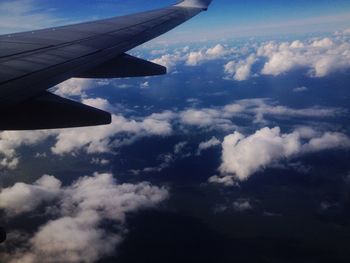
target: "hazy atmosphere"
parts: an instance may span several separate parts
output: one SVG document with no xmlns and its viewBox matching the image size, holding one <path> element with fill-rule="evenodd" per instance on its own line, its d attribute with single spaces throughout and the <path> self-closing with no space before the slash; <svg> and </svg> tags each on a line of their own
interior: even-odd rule
<svg viewBox="0 0 350 263">
<path fill-rule="evenodd" d="M 0 224 L 8 230 L 8 240 L 0 246 L 0 262 L 10 263 L 59 262 L 264 262 L 349 262 L 350 220 L 350 1 L 303 0 L 289 1 L 262 0 L 242 1 L 214 0 L 208 10 L 172 31 L 127 53 L 168 67 L 168 75 L 152 77 L 115 79 L 71 79 L 51 88 L 52 93 L 112 112 L 112 124 L 98 127 L 29 131 L 0 131 Z M 6 34 L 99 19 L 163 7 L 175 3 L 167 0 L 90 0 L 86 1 L 48 0 L 0 0 L 0 34 Z"/>
</svg>

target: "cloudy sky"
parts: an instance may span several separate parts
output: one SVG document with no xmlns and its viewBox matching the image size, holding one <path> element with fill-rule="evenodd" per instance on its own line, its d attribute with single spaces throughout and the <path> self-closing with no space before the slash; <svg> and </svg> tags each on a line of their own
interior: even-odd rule
<svg viewBox="0 0 350 263">
<path fill-rule="evenodd" d="M 291 250 L 299 262 L 347 262 L 350 230 L 349 212 L 350 154 L 349 84 L 350 80 L 350 2 L 341 0 L 333 1 L 238 1 L 214 0 L 210 10 L 175 30 L 129 53 L 166 66 L 169 70 L 167 76 L 129 79 L 71 79 L 50 89 L 56 94 L 111 112 L 113 117 L 112 125 L 88 128 L 16 132 L 0 131 L 0 221 L 9 231 L 8 241 L 0 247 L 0 262 L 126 262 L 147 260 L 153 262 L 182 262 L 190 258 L 195 262 L 226 262 L 248 260 L 260 262 L 269 258 L 278 262 L 289 262 Z M 98 0 L 80 1 L 2 0 L 0 4 L 0 33 L 7 33 L 121 15 L 171 4 L 168 0 L 140 1 Z M 276 246 L 280 248 L 281 253 L 275 253 Z"/>
<path fill-rule="evenodd" d="M 170 35 L 161 38 L 170 42 L 181 41 L 216 40 L 226 38 L 266 36 L 288 36 L 292 34 L 319 33 L 327 33 L 337 30 L 345 29 L 350 26 L 350 1 L 342 0 L 329 1 L 325 0 L 314 1 L 308 0 L 287 1 L 269 0 L 236 1 L 224 0 L 217 0 L 212 3 L 210 13 L 199 17 L 176 30 Z M 1 18 L 0 29 L 3 33 L 67 24 L 74 22 L 98 19 L 137 12 L 166 6 L 177 2 L 169 0 L 153 0 L 149 1 L 139 0 L 126 1 L 122 0 L 77 1 L 31 0 L 15 0 L 11 1 L 3 0 L 0 4 L 0 10 Z"/>
</svg>

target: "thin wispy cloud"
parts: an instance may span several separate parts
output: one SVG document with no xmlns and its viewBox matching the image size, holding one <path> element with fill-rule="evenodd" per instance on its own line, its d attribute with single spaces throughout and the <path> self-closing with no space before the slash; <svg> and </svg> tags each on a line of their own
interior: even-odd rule
<svg viewBox="0 0 350 263">
<path fill-rule="evenodd" d="M 0 34 L 3 34 L 16 32 L 33 30 L 48 27 L 57 26 L 55 25 L 69 22 L 69 19 L 57 17 L 50 10 L 46 9 L 42 9 L 38 6 L 38 2 L 31 0 L 17 0 L 11 1 L 5 0 L 0 3 Z"/>
</svg>

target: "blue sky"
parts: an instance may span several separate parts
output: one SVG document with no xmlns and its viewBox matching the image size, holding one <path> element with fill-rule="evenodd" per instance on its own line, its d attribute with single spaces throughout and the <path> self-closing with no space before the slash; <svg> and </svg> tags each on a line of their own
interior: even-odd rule
<svg viewBox="0 0 350 263">
<path fill-rule="evenodd" d="M 310 0 L 299 0 L 291 1 L 269 0 L 236 1 L 228 0 L 214 0 L 209 12 L 200 16 L 175 30 L 176 39 L 185 41 L 192 40 L 214 40 L 241 37 L 264 36 L 316 33 L 327 33 L 332 32 L 350 27 L 350 1 L 344 0 L 320 0 L 316 1 Z M 66 0 L 18 0 L 12 1 L 2 0 L 0 4 L 0 33 L 5 33 L 62 24 L 127 14 L 169 5 L 177 1 L 165 0 L 85 0 L 78 0 L 74 1 Z"/>
</svg>

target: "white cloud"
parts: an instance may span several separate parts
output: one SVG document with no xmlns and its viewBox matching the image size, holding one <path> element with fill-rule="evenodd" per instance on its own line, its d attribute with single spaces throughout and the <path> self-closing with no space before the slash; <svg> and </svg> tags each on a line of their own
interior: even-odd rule
<svg viewBox="0 0 350 263">
<path fill-rule="evenodd" d="M 92 158 L 91 162 L 92 164 L 103 165 L 101 166 L 107 165 L 111 162 L 110 161 L 106 159 L 100 158 Z"/>
<path fill-rule="evenodd" d="M 96 173 L 91 177 L 82 177 L 71 185 L 66 187 L 61 187 L 61 182 L 53 177 L 44 176 L 32 185 L 22 184 L 24 189 L 30 189 L 25 196 L 16 185 L 2 190 L 1 194 L 7 196 L 11 201 L 3 204 L 2 208 L 6 211 L 15 213 L 34 211 L 37 206 L 44 202 L 49 201 L 53 192 L 56 200 L 50 211 L 54 210 L 53 219 L 41 226 L 26 243 L 25 247 L 19 249 L 16 254 L 11 253 L 11 258 L 8 262 L 64 262 L 84 262 L 91 263 L 115 251 L 115 246 L 123 239 L 123 231 L 119 233 L 108 231 L 101 226 L 104 219 L 112 220 L 125 230 L 125 217 L 127 213 L 134 212 L 146 208 L 152 208 L 168 197 L 168 190 L 151 185 L 147 182 L 135 184 L 118 184 L 111 174 L 100 174 Z M 22 204 L 25 199 L 31 205 L 23 209 Z"/>
<path fill-rule="evenodd" d="M 35 145 L 41 142 L 47 138 L 51 134 L 46 131 L 28 131 L 24 132 L 10 131 L 5 131 L 0 133 L 0 157 L 0 166 L 11 169 L 15 169 L 19 163 L 19 159 L 16 152 L 16 149 L 22 146 L 30 146 Z"/>
<path fill-rule="evenodd" d="M 154 135 L 159 136 L 165 136 L 171 134 L 172 130 L 171 124 L 166 121 L 156 119 L 150 116 L 145 118 L 141 121 L 129 120 L 122 116 L 112 115 L 112 124 L 93 128 L 88 127 L 84 128 L 60 130 L 56 138 L 56 142 L 52 149 L 52 153 L 60 155 L 77 151 L 83 149 L 88 153 L 102 153 L 111 152 L 114 145 L 114 137 L 119 134 L 123 134 L 130 135 L 135 138 L 137 137 Z"/>
<path fill-rule="evenodd" d="M 276 127 L 271 129 L 266 127 L 249 136 L 245 136 L 237 132 L 230 135 L 226 136 L 222 145 L 222 163 L 219 169 L 224 178 L 214 178 L 217 182 L 221 180 L 226 184 L 227 181 L 234 180 L 242 181 L 246 180 L 254 173 L 265 168 L 275 162 L 313 152 L 330 149 L 350 148 L 350 138 L 341 133 L 333 132 L 320 133 L 313 130 L 313 138 L 308 137 L 312 134 L 304 130 L 296 129 L 294 132 L 285 134 L 281 133 L 280 128 Z"/>
<path fill-rule="evenodd" d="M 194 51 L 190 52 L 187 56 L 186 65 L 191 66 L 196 66 L 205 61 L 208 61 L 222 58 L 228 54 L 231 51 L 226 49 L 223 45 L 219 44 L 217 44 L 217 45 L 211 48 L 206 49 L 202 49 L 198 51 Z"/>
<path fill-rule="evenodd" d="M 7 157 L 0 159 L 1 160 L 0 163 L 0 167 L 6 168 L 12 170 L 16 169 L 19 163 L 19 158 L 14 157 L 10 158 L 5 158 Z"/>
<path fill-rule="evenodd" d="M 0 166 L 9 169 L 15 169 L 19 162 L 19 157 L 17 151 L 20 147 L 37 145 L 43 142 L 50 137 L 54 138 L 55 142 L 51 149 L 52 153 L 59 155 L 76 153 L 82 150 L 89 154 L 102 153 L 109 153 L 113 152 L 113 148 L 117 148 L 125 143 L 130 143 L 141 137 L 148 136 L 169 136 L 172 132 L 172 126 L 170 122 L 176 115 L 168 110 L 164 112 L 152 114 L 143 118 L 132 119 L 128 119 L 121 115 L 112 114 L 112 124 L 104 126 L 54 130 L 32 131 L 6 131 L 0 133 Z M 115 107 L 105 100 L 99 98 L 95 99 L 84 99 L 82 102 L 95 107 L 110 111 L 114 111 Z"/>
<path fill-rule="evenodd" d="M 328 37 L 318 40 L 316 40 L 311 43 L 312 46 L 318 48 L 328 48 L 334 45 L 334 42 L 329 38 Z"/>
<path fill-rule="evenodd" d="M 194 109 L 191 108 L 184 111 L 180 112 L 180 121 L 182 124 L 204 128 L 212 128 L 226 130 L 231 130 L 236 127 L 232 122 L 232 117 L 243 117 L 254 118 L 254 122 L 261 123 L 266 123 L 265 117 L 267 116 L 277 118 L 281 118 L 292 117 L 296 118 L 303 117 L 310 118 L 333 117 L 345 113 L 344 109 L 336 108 L 325 108 L 316 106 L 307 108 L 297 109 L 279 105 L 275 102 L 267 99 L 247 99 L 243 100 L 239 100 L 231 104 L 228 104 L 222 107 Z"/>
<path fill-rule="evenodd" d="M 192 66 L 196 66 L 197 65 L 204 60 L 205 60 L 205 52 L 201 51 L 197 51 L 199 52 L 191 52 L 188 56 L 186 63 L 186 65 Z"/>
<path fill-rule="evenodd" d="M 316 138 L 313 138 L 307 143 L 303 145 L 303 151 L 306 152 L 315 152 L 329 149 L 338 148 L 346 148 L 350 147 L 350 140 L 348 136 L 342 133 L 334 132 L 327 132 Z"/>
<path fill-rule="evenodd" d="M 214 135 L 210 140 L 202 142 L 199 144 L 197 152 L 197 155 L 200 155 L 202 151 L 203 151 L 216 146 L 221 144 L 221 142 L 222 141 L 218 140 Z"/>
<path fill-rule="evenodd" d="M 226 60 L 224 67 L 224 72 L 225 78 L 240 81 L 246 80 L 253 76 L 260 74 L 277 76 L 299 68 L 307 69 L 310 77 L 324 77 L 334 72 L 345 70 L 350 67 L 350 43 L 345 30 L 344 32 L 339 32 L 332 37 L 318 38 L 312 38 L 304 40 L 295 40 L 288 42 L 280 42 L 274 41 L 259 43 L 250 43 L 240 48 L 232 48 L 219 44 L 209 48 L 204 47 L 199 49 L 176 50 L 173 54 L 166 54 L 152 61 L 158 63 L 165 65 L 170 68 L 174 68 L 179 63 L 183 63 L 188 66 L 197 66 L 205 62 L 221 59 Z M 261 70 L 255 66 L 257 61 L 265 61 Z M 259 70 L 254 73 L 255 68 Z"/>
<path fill-rule="evenodd" d="M 227 175 L 223 176 L 213 175 L 215 176 L 211 176 L 208 180 L 209 183 L 217 184 L 221 184 L 225 186 L 237 186 L 237 182 L 235 181 L 233 176 Z"/>
<path fill-rule="evenodd" d="M 281 135 L 279 128 L 268 129 L 270 128 L 265 128 L 258 131 L 254 134 L 248 137 L 247 137 L 237 132 L 225 137 L 223 144 L 222 163 L 220 167 L 221 174 L 235 174 L 238 180 L 245 180 L 252 174 L 269 164 L 273 161 L 284 157 L 288 157 L 298 152 L 300 148 L 300 144 L 298 134 L 293 134 Z"/>
<path fill-rule="evenodd" d="M 290 45 L 290 48 L 295 49 L 302 48 L 304 47 L 304 43 L 299 40 L 297 40 L 293 41 Z"/>
<path fill-rule="evenodd" d="M 54 93 L 60 96 L 67 97 L 77 96 L 86 97 L 85 91 L 89 89 L 93 88 L 94 81 L 90 79 L 74 78 L 72 78 L 59 84 L 55 87 Z"/>
<path fill-rule="evenodd" d="M 238 200 L 234 201 L 233 206 L 234 210 L 238 211 L 239 212 L 243 212 L 248 210 L 252 210 L 253 208 L 251 204 L 249 199 L 236 199 Z"/>
<path fill-rule="evenodd" d="M 350 67 L 350 53 L 348 52 L 350 48 L 349 42 L 343 39 L 335 42 L 329 38 L 325 38 L 321 39 L 295 42 L 290 43 L 286 42 L 280 44 L 272 42 L 267 43 L 260 46 L 257 52 L 258 56 L 265 57 L 267 60 L 262 70 L 262 74 L 277 76 L 297 68 L 305 68 L 309 69 L 309 74 L 314 77 L 324 77 L 336 71 L 342 70 Z"/>
<path fill-rule="evenodd" d="M 183 58 L 181 54 L 176 52 L 173 54 L 166 54 L 161 56 L 161 57 L 153 59 L 152 62 L 166 67 L 169 72 L 173 70 L 176 66 L 177 63 L 183 60 Z"/>
<path fill-rule="evenodd" d="M 4 209 L 11 216 L 26 212 L 32 211 L 39 205 L 43 202 L 47 201 L 51 201 L 52 199 L 56 198 L 60 191 L 61 182 L 52 176 L 45 175 L 35 182 L 34 184 L 30 185 L 23 183 L 16 183 L 14 186 L 1 190 L 0 195 L 0 208 Z"/>
<path fill-rule="evenodd" d="M 198 110 L 194 109 L 189 109 L 184 111 L 180 114 L 181 122 L 188 125 L 194 125 L 203 127 L 212 125 L 215 120 L 220 117 L 220 111 L 219 111 L 215 109 L 211 109 L 207 108 L 209 109 L 202 109 Z"/>
<path fill-rule="evenodd" d="M 100 98 L 91 98 L 87 99 L 82 99 L 82 103 L 90 106 L 96 108 L 106 111 L 111 112 L 117 111 L 116 107 L 115 107 L 111 104 L 110 104 L 108 100 Z"/>
<path fill-rule="evenodd" d="M 142 83 L 141 82 L 140 87 L 141 89 L 145 89 L 149 88 L 150 85 L 148 81 L 146 81 Z"/>
<path fill-rule="evenodd" d="M 293 92 L 299 93 L 308 91 L 308 88 L 304 86 L 300 86 L 302 87 L 297 87 L 293 89 Z"/>
<path fill-rule="evenodd" d="M 249 55 L 245 60 L 239 60 L 238 62 L 232 61 L 228 62 L 224 67 L 224 70 L 227 75 L 228 80 L 229 79 L 233 78 L 234 80 L 241 81 L 247 80 L 251 75 L 251 70 L 253 65 L 256 61 L 256 58 L 254 54 Z"/>
<path fill-rule="evenodd" d="M 173 53 L 165 54 L 158 58 L 153 59 L 152 62 L 163 65 L 163 66 L 167 67 L 169 71 L 173 71 L 178 63 L 183 63 L 188 66 L 196 66 L 204 62 L 224 58 L 230 54 L 234 53 L 235 49 L 225 47 L 221 43 L 214 46 L 207 48 L 202 48 L 198 50 L 192 49 L 192 50 L 187 46 L 182 49 L 176 49 Z"/>
<path fill-rule="evenodd" d="M 181 154 L 188 143 L 185 141 L 184 142 L 180 142 L 175 145 L 174 148 L 174 154 Z"/>
</svg>

